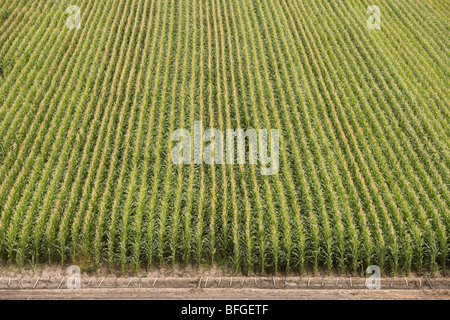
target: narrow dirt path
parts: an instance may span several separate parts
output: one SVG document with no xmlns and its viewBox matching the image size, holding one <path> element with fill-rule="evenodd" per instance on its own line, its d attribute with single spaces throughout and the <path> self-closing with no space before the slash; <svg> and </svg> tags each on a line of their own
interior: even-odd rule
<svg viewBox="0 0 450 320">
<path fill-rule="evenodd" d="M 13 299 L 64 300 L 173 300 L 181 300 L 185 299 L 194 300 L 303 300 L 344 300 L 348 299 L 357 300 L 378 300 L 382 299 L 399 300 L 450 300 L 450 290 L 373 290 L 355 289 L 351 290 L 345 289 L 286 289 L 282 290 L 274 289 L 207 289 L 166 288 L 150 289 L 145 288 L 137 289 L 134 288 L 130 289 L 93 289 L 71 290 L 47 290 L 43 289 L 27 290 L 0 290 L 0 300 L 7 300 Z"/>
</svg>

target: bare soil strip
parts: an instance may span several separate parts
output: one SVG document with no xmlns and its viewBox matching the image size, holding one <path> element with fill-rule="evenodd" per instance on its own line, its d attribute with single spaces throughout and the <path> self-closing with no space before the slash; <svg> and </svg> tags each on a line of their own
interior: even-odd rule
<svg viewBox="0 0 450 320">
<path fill-rule="evenodd" d="M 175 288 L 157 288 L 125 289 L 121 288 L 115 289 L 111 288 L 107 289 L 58 290 L 53 289 L 17 290 L 0 290 L 0 299 L 5 300 L 23 299 L 38 300 L 182 300 L 186 299 L 193 300 L 303 300 L 380 300 L 384 299 L 395 300 L 450 300 L 450 290 L 375 290 L 353 289 L 254 289 L 247 288 L 241 289 L 217 288 L 197 289 Z"/>
<path fill-rule="evenodd" d="M 60 275 L 39 275 L 10 274 L 0 277 L 0 299 L 131 299 L 154 299 L 158 300 L 177 299 L 213 299 L 239 300 L 250 299 L 284 299 L 288 300 L 297 299 L 330 299 L 334 300 L 347 299 L 439 299 L 450 300 L 450 278 L 407 277 L 401 278 L 381 278 L 381 290 L 369 290 L 367 284 L 371 283 L 371 279 L 347 277 L 247 277 L 214 276 L 182 277 L 157 275 L 142 277 L 116 277 L 111 275 L 103 277 L 83 275 L 78 279 L 81 289 L 68 289 L 68 283 L 75 283 L 73 278 L 68 282 L 68 277 Z"/>
<path fill-rule="evenodd" d="M 78 279 L 81 289 L 126 289 L 137 288 L 196 289 L 209 289 L 213 288 L 222 289 L 277 289 L 281 290 L 296 289 L 322 290 L 326 289 L 335 290 L 339 289 L 356 290 L 364 290 L 372 283 L 370 278 L 348 277 L 312 277 L 308 276 L 298 277 L 256 277 L 208 276 L 186 277 L 167 276 L 117 277 L 112 275 L 96 277 L 98 276 L 81 275 Z M 32 276 L 26 275 L 0 276 L 0 290 L 8 290 L 45 289 L 49 290 L 56 289 L 62 290 L 67 289 L 67 282 L 74 283 L 74 277 L 71 281 L 68 276 L 58 275 L 54 276 L 48 275 L 38 275 Z M 450 278 L 409 277 L 397 278 L 380 278 L 380 290 L 450 290 Z"/>
</svg>

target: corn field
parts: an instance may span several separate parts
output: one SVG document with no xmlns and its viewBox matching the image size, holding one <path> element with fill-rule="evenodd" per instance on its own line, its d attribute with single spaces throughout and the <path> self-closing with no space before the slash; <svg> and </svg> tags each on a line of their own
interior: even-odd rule
<svg viewBox="0 0 450 320">
<path fill-rule="evenodd" d="M 68 264 L 81 261 L 93 268 L 105 267 L 126 272 L 179 265 L 218 266 L 245 273 L 364 272 L 369 265 L 378 265 L 385 273 L 398 274 L 426 271 L 441 272 L 450 266 L 450 125 L 450 41 L 450 1 L 346 0 L 258 0 L 82 0 L 60 1 L 0 0 L 0 255 L 2 263 L 13 263 L 23 267 L 44 263 Z M 202 121 L 204 128 L 231 129 L 280 129 L 279 172 L 271 176 L 260 175 L 258 164 L 172 164 L 172 132 L 181 127 L 193 132 L 195 121 Z M 368 6 L 375 4 L 381 9 L 381 29 L 367 28 Z M 79 6 L 79 26 L 68 28 L 68 6 Z"/>
</svg>

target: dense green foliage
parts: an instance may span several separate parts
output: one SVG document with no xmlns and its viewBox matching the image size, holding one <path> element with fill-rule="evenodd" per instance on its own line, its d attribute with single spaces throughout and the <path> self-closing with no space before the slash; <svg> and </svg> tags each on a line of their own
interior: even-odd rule
<svg viewBox="0 0 450 320">
<path fill-rule="evenodd" d="M 368 1 L 286 0 L 180 0 L 176 1 L 90 0 L 70 2 L 81 7 L 81 29 L 67 29 L 66 1 L 0 0 L 0 256 L 4 262 L 13 261 L 23 266 L 52 260 L 65 264 L 82 259 L 96 267 L 107 266 L 125 271 L 148 267 L 170 266 L 177 261 L 183 264 L 226 264 L 235 271 L 252 272 L 331 270 L 361 272 L 373 263 L 392 273 L 445 269 L 449 264 L 450 196 L 449 60 L 450 2 L 433 0 L 411 1 L 377 0 L 382 16 L 382 30 L 369 30 L 366 25 Z M 174 165 L 171 161 L 171 133 L 180 127 L 192 130 L 199 119 L 209 129 L 280 128 L 280 172 L 275 176 L 261 176 L 256 165 Z"/>
</svg>

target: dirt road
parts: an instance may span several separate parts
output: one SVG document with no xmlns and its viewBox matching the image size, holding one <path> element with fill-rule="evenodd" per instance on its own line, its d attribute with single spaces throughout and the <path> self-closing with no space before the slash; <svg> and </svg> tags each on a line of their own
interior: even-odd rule
<svg viewBox="0 0 450 320">
<path fill-rule="evenodd" d="M 450 290 L 367 290 L 357 289 L 353 290 L 343 289 L 286 289 L 282 290 L 272 289 L 188 289 L 177 288 L 175 289 L 165 288 L 150 289 L 146 288 L 137 289 L 133 288 L 131 289 L 93 289 L 71 290 L 47 290 L 43 289 L 35 290 L 0 290 L 0 299 L 14 299 L 75 300 L 79 299 L 94 300 L 179 300 L 183 299 L 202 300 L 310 300 L 341 300 L 345 299 L 364 300 L 377 300 L 382 299 L 403 300 L 407 299 L 420 300 L 438 299 L 439 300 L 450 300 Z"/>
</svg>

